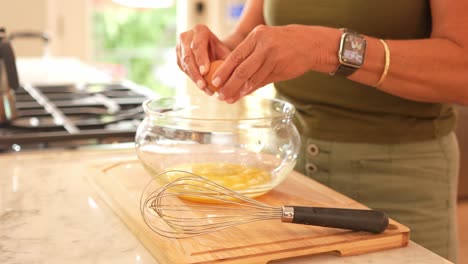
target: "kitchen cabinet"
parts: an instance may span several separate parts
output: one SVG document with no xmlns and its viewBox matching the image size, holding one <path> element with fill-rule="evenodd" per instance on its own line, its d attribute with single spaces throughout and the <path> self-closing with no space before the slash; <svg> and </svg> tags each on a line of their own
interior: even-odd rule
<svg viewBox="0 0 468 264">
<path fill-rule="evenodd" d="M 91 21 L 90 16 L 91 0 L 69 0 L 65 1 L 59 0 L 20 0 L 8 1 L 6 0 L 1 2 L 0 15 L 0 27 L 5 27 L 7 32 L 22 31 L 33 31 L 46 32 L 51 36 L 50 49 L 50 53 L 55 56 L 67 56 L 76 57 L 83 60 L 89 61 L 91 52 L 90 25 Z M 38 39 L 13 39 L 13 45 L 17 56 L 28 57 L 33 57 L 42 56 L 44 52 L 44 44 Z"/>
</svg>

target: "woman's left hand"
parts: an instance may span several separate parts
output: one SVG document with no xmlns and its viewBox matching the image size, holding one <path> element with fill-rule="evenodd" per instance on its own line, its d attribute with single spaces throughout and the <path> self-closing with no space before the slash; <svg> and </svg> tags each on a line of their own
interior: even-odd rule
<svg viewBox="0 0 468 264">
<path fill-rule="evenodd" d="M 269 83 L 295 78 L 310 70 L 332 72 L 338 61 L 324 61 L 337 56 L 329 56 L 330 53 L 336 54 L 338 47 L 327 47 L 321 43 L 338 43 L 338 40 L 330 42 L 330 37 L 339 38 L 339 31 L 334 37 L 323 33 L 320 27 L 295 25 L 270 27 L 262 25 L 255 28 L 232 52 L 214 74 L 214 86 L 222 87 L 218 90 L 218 98 L 229 103 L 234 103 L 244 96 Z"/>
</svg>

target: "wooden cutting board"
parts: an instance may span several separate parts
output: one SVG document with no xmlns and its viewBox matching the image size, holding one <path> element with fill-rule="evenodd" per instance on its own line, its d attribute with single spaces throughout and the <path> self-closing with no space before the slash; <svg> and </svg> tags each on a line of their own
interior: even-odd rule
<svg viewBox="0 0 468 264">
<path fill-rule="evenodd" d="M 165 238 L 154 233 L 144 222 L 139 209 L 140 196 L 142 191 L 151 178 L 132 154 L 129 154 L 128 159 L 120 159 L 120 161 L 97 166 L 92 166 L 94 171 L 89 174 L 90 181 L 100 195 L 113 210 L 161 264 L 190 263 L 247 263 L 258 264 L 280 259 L 329 252 L 336 252 L 342 256 L 361 254 L 381 250 L 407 246 L 409 238 L 409 229 L 395 221 L 390 220 L 389 228 L 381 234 L 375 234 L 338 229 L 283 223 L 279 220 L 272 220 L 256 222 L 192 238 L 178 239 Z M 257 200 L 275 206 L 290 205 L 353 208 L 367 208 L 349 198 L 298 173 L 292 172 L 283 183 Z"/>
</svg>

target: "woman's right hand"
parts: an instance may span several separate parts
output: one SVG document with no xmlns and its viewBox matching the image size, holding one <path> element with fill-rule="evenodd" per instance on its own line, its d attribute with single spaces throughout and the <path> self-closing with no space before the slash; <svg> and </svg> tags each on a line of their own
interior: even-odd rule
<svg viewBox="0 0 468 264">
<path fill-rule="evenodd" d="M 209 71 L 210 61 L 219 60 L 223 60 L 230 54 L 231 50 L 212 33 L 206 25 L 197 25 L 192 29 L 185 32 L 181 33 L 178 39 L 176 48 L 177 58 L 177 63 L 180 69 L 186 73 L 196 84 L 201 90 L 210 95 L 214 94 L 207 86 L 206 80 L 203 76 Z"/>
</svg>

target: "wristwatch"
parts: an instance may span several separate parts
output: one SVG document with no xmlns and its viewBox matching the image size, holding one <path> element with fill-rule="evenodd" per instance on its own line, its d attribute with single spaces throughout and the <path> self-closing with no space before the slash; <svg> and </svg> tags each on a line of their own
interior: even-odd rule
<svg viewBox="0 0 468 264">
<path fill-rule="evenodd" d="M 366 40 L 364 37 L 357 33 L 348 29 L 340 29 L 343 31 L 340 42 L 339 47 L 338 55 L 339 65 L 335 72 L 330 73 L 331 76 L 338 75 L 349 76 L 357 70 L 364 62 L 365 53 L 366 49 Z"/>
</svg>

